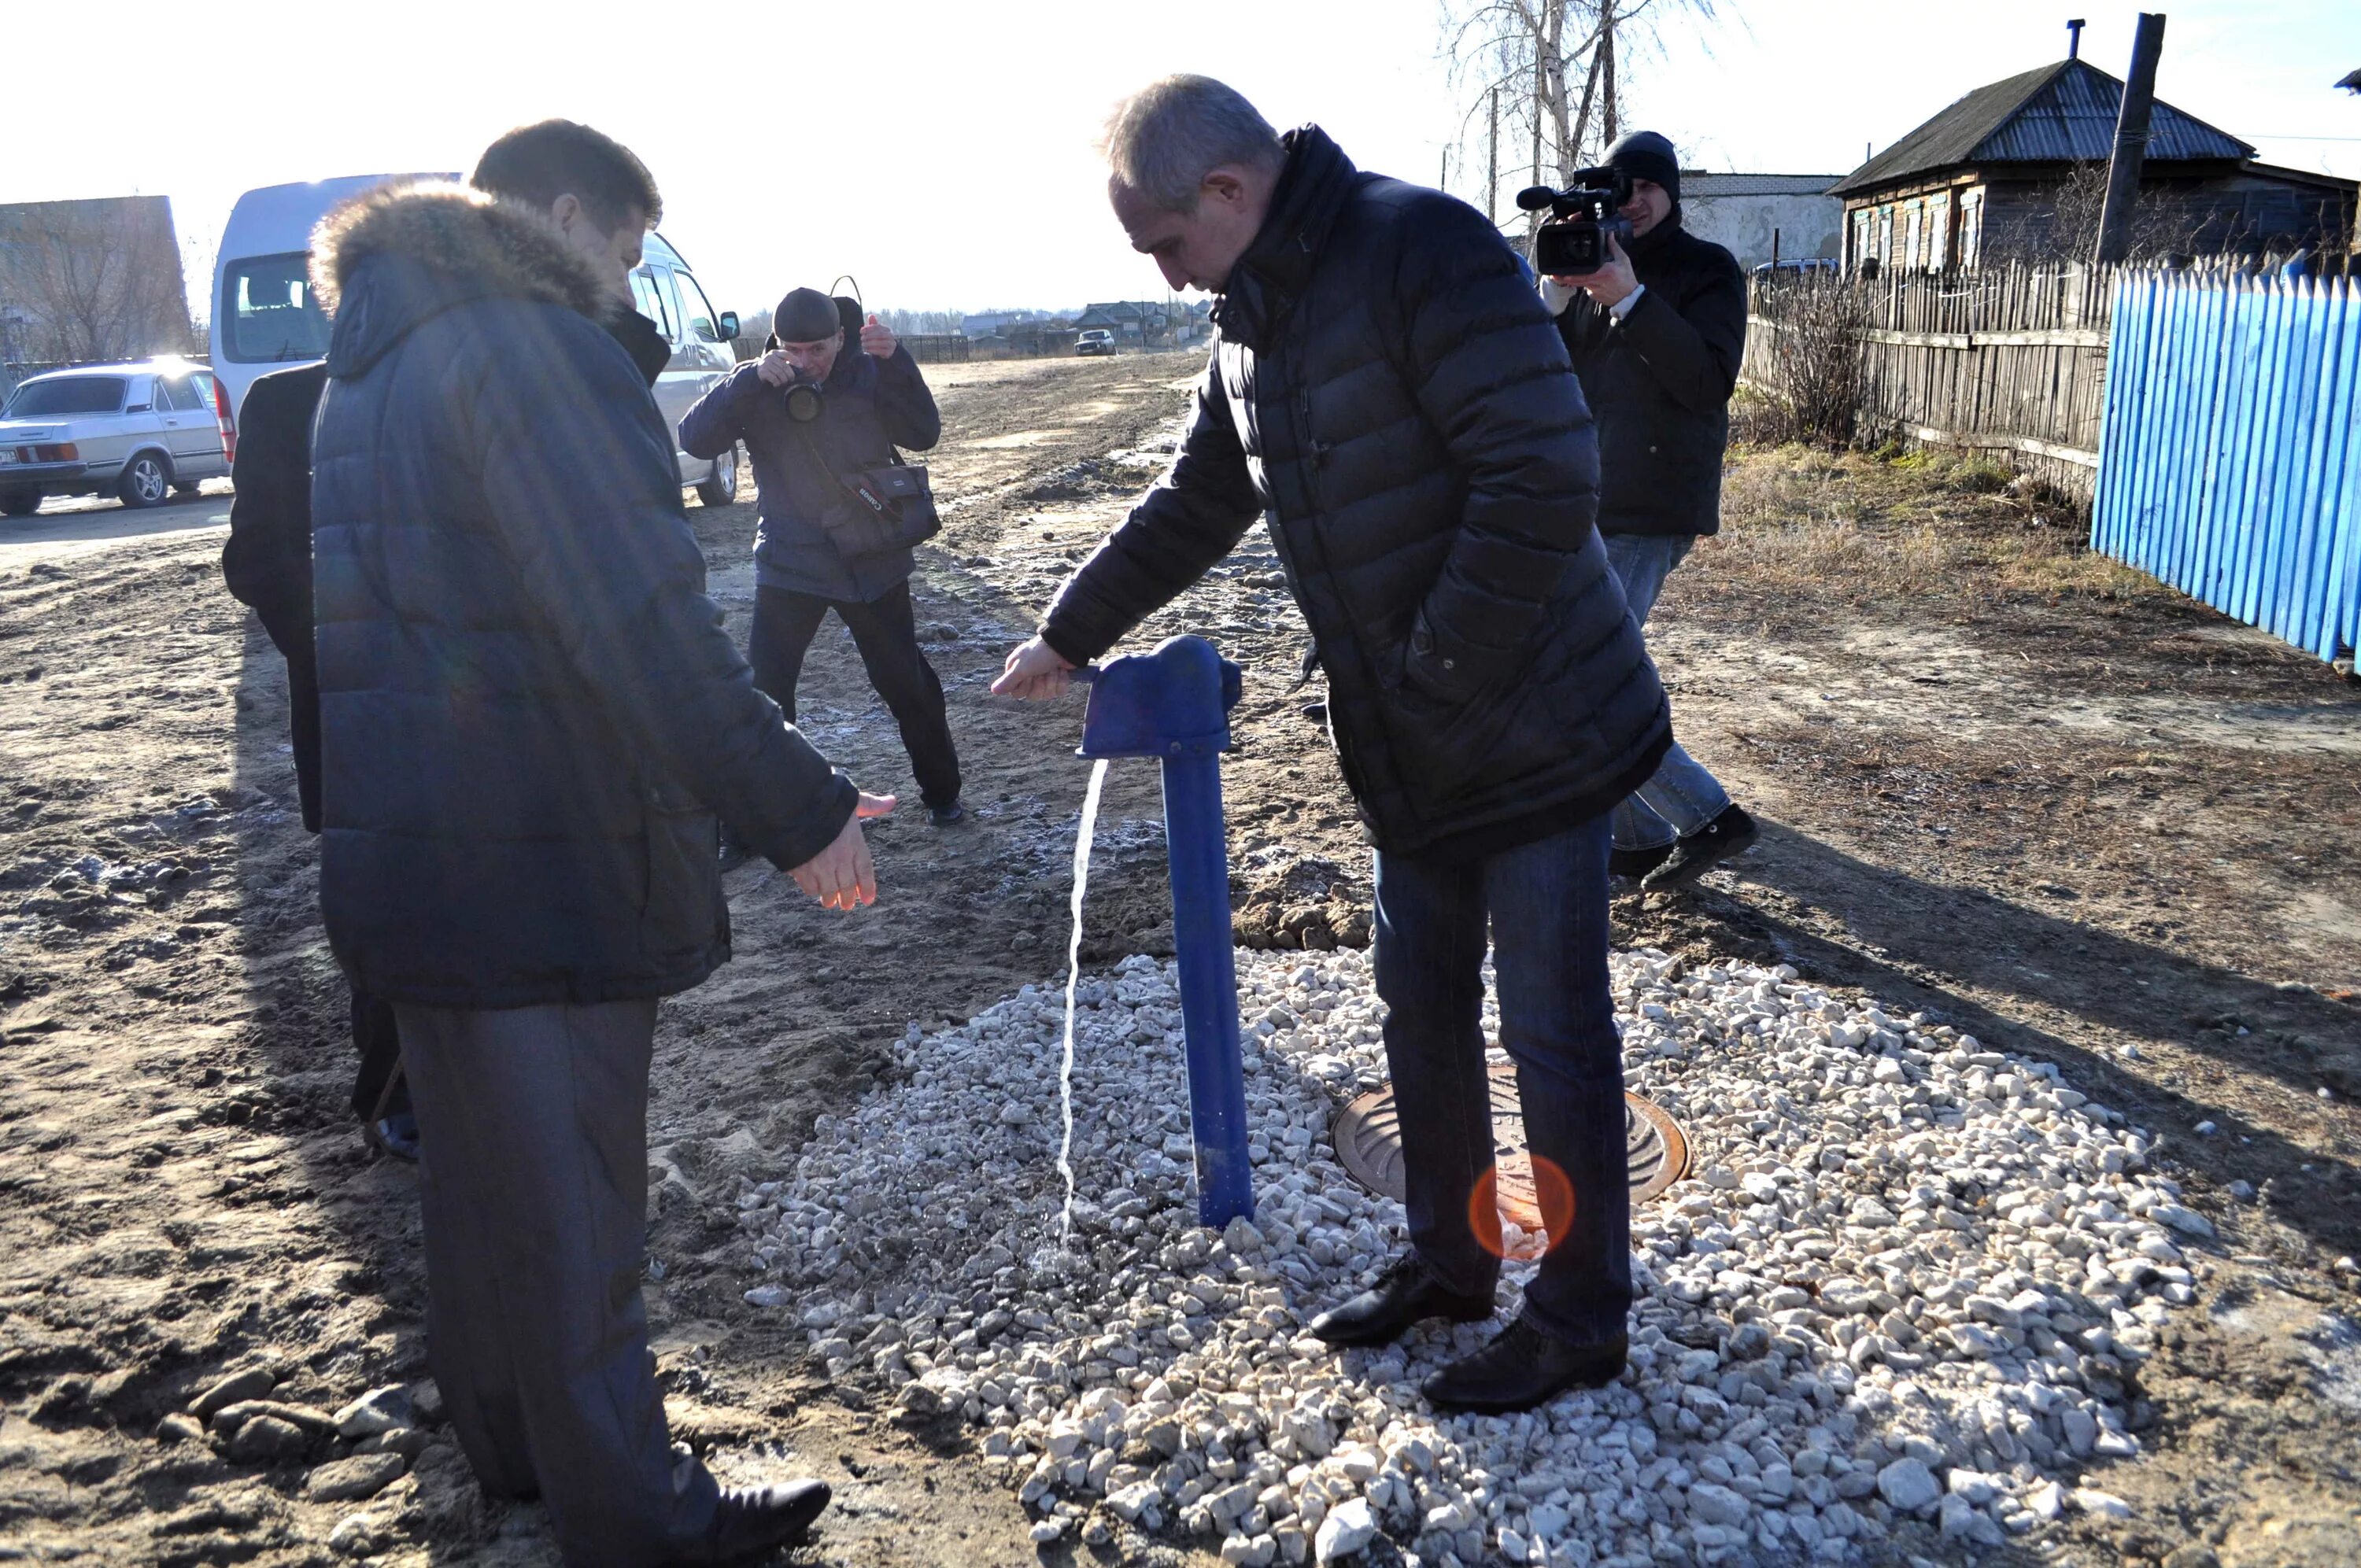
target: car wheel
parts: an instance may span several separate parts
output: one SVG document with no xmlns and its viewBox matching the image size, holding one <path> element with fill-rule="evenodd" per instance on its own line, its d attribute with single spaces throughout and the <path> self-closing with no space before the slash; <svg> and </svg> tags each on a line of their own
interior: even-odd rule
<svg viewBox="0 0 2361 1568">
<path fill-rule="evenodd" d="M 736 498 L 738 467 L 737 448 L 734 443 L 730 449 L 715 459 L 709 476 L 695 487 L 696 493 L 704 507 L 719 507 L 732 504 Z"/>
<path fill-rule="evenodd" d="M 135 510 L 153 507 L 163 500 L 170 486 L 170 479 L 162 459 L 152 454 L 141 454 L 127 463 L 117 487 L 118 497 L 125 507 Z"/>
<path fill-rule="evenodd" d="M 37 511 L 42 499 L 38 491 L 0 492 L 0 515 L 14 517 L 30 516 Z"/>
</svg>

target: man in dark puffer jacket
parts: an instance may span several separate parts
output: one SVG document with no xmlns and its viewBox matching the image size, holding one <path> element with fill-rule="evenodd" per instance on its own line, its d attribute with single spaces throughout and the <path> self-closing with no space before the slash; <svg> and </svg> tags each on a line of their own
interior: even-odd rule
<svg viewBox="0 0 2361 1568">
<path fill-rule="evenodd" d="M 1644 130 L 1622 137 L 1609 152 L 1609 163 L 1631 180 L 1631 197 L 1620 210 L 1634 230 L 1628 254 L 1611 240 L 1609 263 L 1591 275 L 1542 280 L 1543 300 L 1555 314 L 1597 423 L 1600 446 L 1601 492 L 1597 522 L 1634 616 L 1644 626 L 1663 584 L 1700 536 L 1716 533 L 1730 401 L 1741 361 L 1747 309 L 1745 280 L 1729 250 L 1687 233 L 1680 222 L 1678 163 L 1670 141 Z M 1756 842 L 1757 825 L 1703 766 L 1675 744 L 1652 778 L 1614 811 L 1611 869 L 1655 889 L 1682 885 Z"/>
<path fill-rule="evenodd" d="M 1376 970 L 1404 1141 L 1412 1249 L 1367 1292 L 1316 1320 L 1312 1331 L 1337 1344 L 1381 1344 L 1430 1316 L 1472 1321 L 1492 1314 L 1499 1250 L 1481 1008 L 1488 917 L 1496 948 L 1504 1045 L 1514 1058 L 1552 1244 L 1521 1319 L 1487 1347 L 1429 1380 L 1428 1397 L 1444 1409 L 1514 1410 L 1621 1372 L 1631 1288 L 1621 1066 L 1607 979 L 1607 810 L 1651 772 L 1670 741 L 1666 704 L 1590 521 L 1598 472 L 1587 412 L 1562 345 L 1508 247 L 1480 214 L 1441 193 L 1362 172 L 1315 126 L 1279 137 L 1246 101 L 1217 82 L 1182 75 L 1154 83 L 1118 110 L 1107 135 L 1116 216 L 1172 284 L 1216 291 L 1217 343 L 1173 467 L 1059 593 L 1037 638 L 1014 652 L 996 691 L 1046 696 L 1221 559 L 1264 514 L 1327 675 L 1331 735 L 1378 851 Z"/>
<path fill-rule="evenodd" d="M 716 858 L 716 810 L 824 904 L 848 908 L 874 897 L 858 818 L 888 809 L 832 769 L 757 691 L 704 591 L 704 563 L 684 516 L 672 439 L 629 355 L 596 321 L 620 299 L 660 201 L 638 159 L 588 128 L 556 120 L 510 133 L 485 158 L 537 164 L 563 194 L 544 207 L 444 183 L 392 188 L 339 210 L 313 237 L 315 291 L 335 317 L 313 452 L 314 630 L 322 715 L 323 902 L 331 943 L 356 986 L 393 1003 L 421 1134 L 431 1363 L 460 1442 L 488 1491 L 542 1497 L 568 1564 L 724 1562 L 774 1547 L 807 1527 L 829 1496 L 816 1481 L 722 1493 L 701 1464 L 675 1464 L 648 1353 L 639 1280 L 644 1245 L 646 1094 L 657 998 L 695 985 L 730 955 Z"/>
</svg>

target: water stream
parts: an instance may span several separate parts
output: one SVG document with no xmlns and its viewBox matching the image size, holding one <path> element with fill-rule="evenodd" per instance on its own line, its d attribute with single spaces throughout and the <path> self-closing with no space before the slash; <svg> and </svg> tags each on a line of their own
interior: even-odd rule
<svg viewBox="0 0 2361 1568">
<path fill-rule="evenodd" d="M 1071 905 L 1072 919 L 1069 948 L 1069 980 L 1066 987 L 1060 1089 L 1063 1126 L 1057 1167 L 1066 1185 L 1060 1243 L 1071 1245 L 1076 1192 L 1075 1175 L 1070 1160 L 1074 1125 L 1071 1078 L 1075 1056 L 1076 1007 L 1083 927 L 1082 920 L 1092 846 L 1108 762 L 1103 758 L 1094 763 L 1082 808 L 1074 858 Z"/>
</svg>

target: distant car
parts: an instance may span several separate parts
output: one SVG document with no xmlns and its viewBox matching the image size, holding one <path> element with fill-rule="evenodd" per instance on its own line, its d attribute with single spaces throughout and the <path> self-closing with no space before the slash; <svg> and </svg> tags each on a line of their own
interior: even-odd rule
<svg viewBox="0 0 2361 1568">
<path fill-rule="evenodd" d="M 1111 355 L 1115 352 L 1115 343 L 1112 331 L 1105 329 L 1090 329 L 1081 332 L 1076 341 L 1075 351 L 1078 356 L 1092 356 Z"/>
<path fill-rule="evenodd" d="M 233 420 L 251 382 L 267 372 L 320 359 L 327 350 L 331 323 L 313 297 L 309 276 L 311 235 L 323 217 L 337 206 L 389 181 L 459 179 L 450 174 L 368 174 L 249 190 L 236 202 L 219 248 L 214 289 L 211 359 L 219 369 Z M 643 262 L 631 279 L 634 305 L 662 332 L 674 352 L 653 391 L 668 428 L 676 432 L 680 418 L 702 393 L 728 375 L 736 364 L 730 343 L 740 329 L 736 313 L 713 310 L 686 260 L 658 234 L 645 239 Z M 681 482 L 708 505 L 726 505 L 736 496 L 738 466 L 736 448 L 713 460 L 696 459 L 675 450 Z"/>
<path fill-rule="evenodd" d="M 1841 269 L 1840 260 L 1831 258 L 1803 258 L 1782 259 L 1775 263 L 1766 262 L 1758 264 L 1752 269 L 1756 277 L 1769 277 L 1774 273 L 1791 276 L 1825 273 L 1833 274 Z"/>
<path fill-rule="evenodd" d="M 128 508 L 157 506 L 172 490 L 192 493 L 203 479 L 226 476 L 236 449 L 225 394 L 209 369 L 176 357 L 130 363 L 85 366 L 31 377 L 18 385 L 0 409 L 0 515 L 23 516 L 33 513 L 45 497 L 113 493 Z"/>
</svg>

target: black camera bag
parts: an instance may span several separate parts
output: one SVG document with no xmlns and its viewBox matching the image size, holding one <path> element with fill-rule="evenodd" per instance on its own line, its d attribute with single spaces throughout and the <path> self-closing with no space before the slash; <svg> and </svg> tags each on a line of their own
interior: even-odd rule
<svg viewBox="0 0 2361 1568">
<path fill-rule="evenodd" d="M 798 424 L 795 431 L 810 459 L 845 492 L 845 499 L 823 512 L 818 521 L 840 556 L 848 560 L 913 547 L 933 537 L 942 527 L 926 467 L 898 459 L 885 466 L 858 471 L 851 479 L 836 473 L 822 457 L 806 427 Z"/>
</svg>

